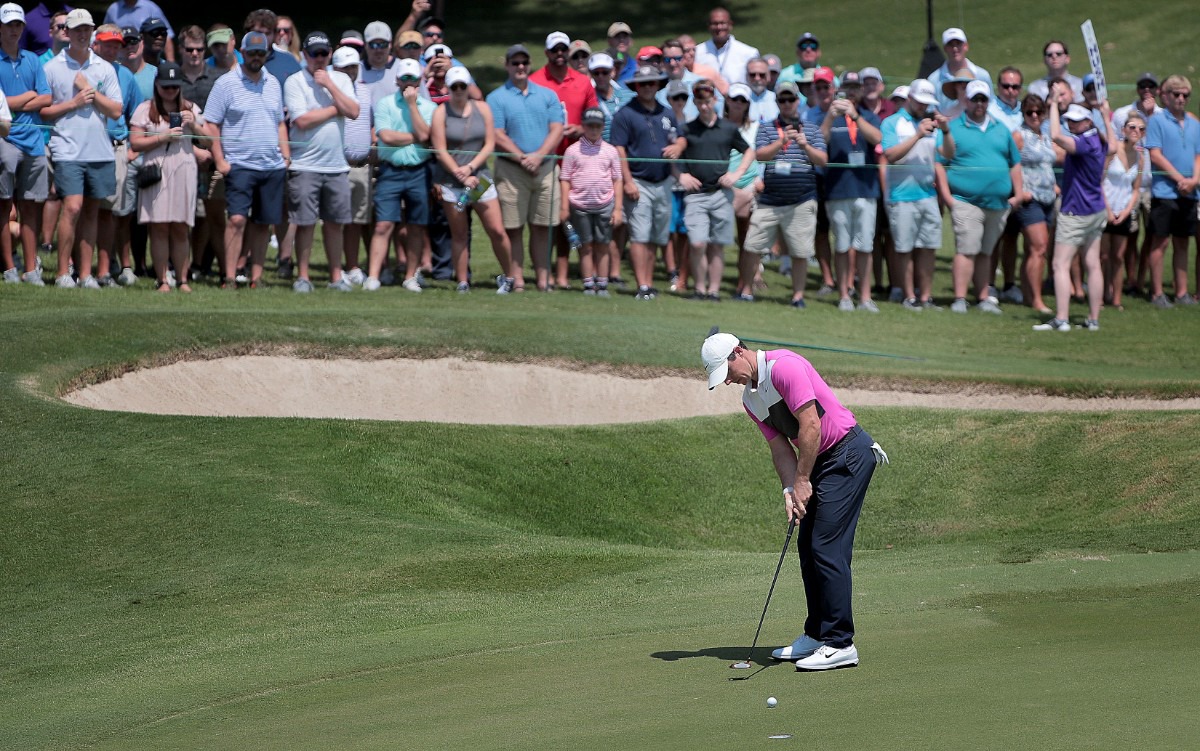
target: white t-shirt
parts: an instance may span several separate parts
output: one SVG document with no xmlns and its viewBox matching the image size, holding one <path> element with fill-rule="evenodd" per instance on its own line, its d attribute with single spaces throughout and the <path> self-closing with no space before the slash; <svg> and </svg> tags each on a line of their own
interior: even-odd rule
<svg viewBox="0 0 1200 751">
<path fill-rule="evenodd" d="M 97 162 L 113 162 L 115 157 L 111 138 L 107 130 L 107 119 L 93 106 L 85 106 L 62 115 L 55 121 L 49 145 L 54 161 Z M 67 55 L 69 47 L 52 58 L 43 67 L 52 95 L 52 104 L 59 104 L 76 96 L 75 75 L 81 71 L 96 91 L 119 103 L 123 99 L 114 67 L 89 49 L 89 58 L 81 65 Z"/>
<path fill-rule="evenodd" d="M 291 169 L 303 172 L 334 173 L 349 171 L 349 166 L 345 159 L 343 138 L 344 118 L 339 115 L 311 128 L 299 128 L 294 124 L 297 119 L 308 112 L 332 106 L 334 102 L 332 94 L 323 86 L 317 85 L 309 71 L 305 69 L 287 78 L 284 87 L 284 99 L 290 121 L 289 137 L 292 142 L 291 157 Z M 353 83 L 349 77 L 335 70 L 326 70 L 337 89 L 353 100 L 357 100 Z"/>
<path fill-rule="evenodd" d="M 712 66 L 729 84 L 738 83 L 747 83 L 746 66 L 749 60 L 760 56 L 758 49 L 737 41 L 731 33 L 725 45 L 719 49 L 711 38 L 696 48 L 695 59 L 696 64 Z"/>
</svg>

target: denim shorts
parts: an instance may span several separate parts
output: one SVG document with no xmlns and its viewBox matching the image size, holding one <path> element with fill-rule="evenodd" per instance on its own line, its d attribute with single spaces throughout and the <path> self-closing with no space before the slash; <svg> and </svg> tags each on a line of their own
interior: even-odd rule
<svg viewBox="0 0 1200 751">
<path fill-rule="evenodd" d="M 59 197 L 82 195 L 86 198 L 104 200 L 116 195 L 116 173 L 114 161 L 94 162 L 60 161 L 55 164 L 54 179 L 57 192 Z"/>
<path fill-rule="evenodd" d="M 1055 202 L 1043 203 L 1033 200 L 1022 205 L 1017 211 L 1017 218 L 1021 228 L 1029 227 L 1043 222 L 1050 228 L 1054 227 L 1056 221 Z"/>
<path fill-rule="evenodd" d="M 426 226 L 430 223 L 431 203 L 431 176 L 428 164 L 405 168 L 382 164 L 375 185 L 373 198 L 376 221 L 403 223 Z"/>
<path fill-rule="evenodd" d="M 234 166 L 225 178 L 227 212 L 229 216 L 243 216 L 249 218 L 254 224 L 265 225 L 281 224 L 284 220 L 286 169 L 280 169 L 263 171 L 244 168 Z"/>
</svg>

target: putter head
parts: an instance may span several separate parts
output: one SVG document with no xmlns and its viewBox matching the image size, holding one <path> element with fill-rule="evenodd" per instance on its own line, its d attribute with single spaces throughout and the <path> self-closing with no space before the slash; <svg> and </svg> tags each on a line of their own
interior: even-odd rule
<svg viewBox="0 0 1200 751">
<path fill-rule="evenodd" d="M 734 663 L 729 666 L 732 669 L 743 670 L 750 669 L 753 665 L 748 661 L 740 661 Z"/>
<path fill-rule="evenodd" d="M 718 333 L 720 333 L 719 326 L 713 325 L 708 334 L 709 338 L 710 337 Z"/>
</svg>

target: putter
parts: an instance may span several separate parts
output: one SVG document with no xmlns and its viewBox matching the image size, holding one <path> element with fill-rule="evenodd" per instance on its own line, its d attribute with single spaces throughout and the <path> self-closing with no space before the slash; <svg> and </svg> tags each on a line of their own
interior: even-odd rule
<svg viewBox="0 0 1200 751">
<path fill-rule="evenodd" d="M 774 575 L 753 641 L 746 660 L 732 663 L 729 668 L 743 670 L 752 668 L 751 661 L 772 595 L 792 538 L 796 523 L 793 518 L 789 523 L 784 545 Z"/>
</svg>

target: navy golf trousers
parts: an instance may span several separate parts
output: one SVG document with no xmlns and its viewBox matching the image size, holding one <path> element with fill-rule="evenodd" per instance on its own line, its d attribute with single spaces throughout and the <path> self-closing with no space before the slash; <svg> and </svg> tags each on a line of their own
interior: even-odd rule
<svg viewBox="0 0 1200 751">
<path fill-rule="evenodd" d="M 852 587 L 851 570 L 854 537 L 862 505 L 876 465 L 876 459 L 871 447 L 874 441 L 864 430 L 856 426 L 841 441 L 816 458 L 811 477 L 814 493 L 799 527 L 798 546 L 808 611 L 804 630 L 807 635 L 836 648 L 845 648 L 853 643 Z"/>
</svg>

